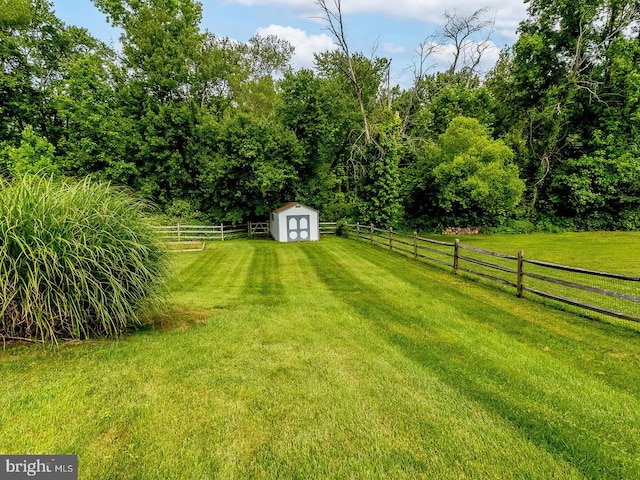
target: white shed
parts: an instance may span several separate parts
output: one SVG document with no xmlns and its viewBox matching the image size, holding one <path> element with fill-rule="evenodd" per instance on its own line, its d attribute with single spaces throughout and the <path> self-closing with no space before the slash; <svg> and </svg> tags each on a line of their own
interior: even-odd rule
<svg viewBox="0 0 640 480">
<path fill-rule="evenodd" d="M 312 241 L 319 241 L 319 216 L 318 211 L 297 202 L 290 202 L 273 211 L 270 225 L 271 233 L 274 239 L 281 242 Z"/>
</svg>

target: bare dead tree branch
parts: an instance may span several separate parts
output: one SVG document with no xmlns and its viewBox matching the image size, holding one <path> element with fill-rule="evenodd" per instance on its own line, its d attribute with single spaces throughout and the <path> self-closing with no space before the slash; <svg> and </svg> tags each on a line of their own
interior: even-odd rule
<svg viewBox="0 0 640 480">
<path fill-rule="evenodd" d="M 402 132 L 406 131 L 410 123 L 415 104 L 426 104 L 428 100 L 422 93 L 421 85 L 426 76 L 428 71 L 436 67 L 436 63 L 427 64 L 432 56 L 440 52 L 442 48 L 438 41 L 438 36 L 436 33 L 426 37 L 416 50 L 417 58 L 413 60 L 413 65 L 409 68 L 413 74 L 413 86 L 409 99 L 409 103 L 402 117 Z"/>
<path fill-rule="evenodd" d="M 416 84 L 425 77 L 428 70 L 430 70 L 436 66 L 436 64 L 427 65 L 427 63 L 432 56 L 432 55 L 440 53 L 442 51 L 442 47 L 438 42 L 438 35 L 435 33 L 425 38 L 423 42 L 419 44 L 417 51 L 418 55 L 418 60 L 414 64 L 414 84 Z"/>
<path fill-rule="evenodd" d="M 337 47 L 345 58 L 346 64 L 346 68 L 344 72 L 352 86 L 357 99 L 363 122 L 363 126 L 365 137 L 367 143 L 371 142 L 371 135 L 367 112 L 365 107 L 362 89 L 361 85 L 357 76 L 351 52 L 346 37 L 341 5 L 341 0 L 333 0 L 333 7 L 328 6 L 326 0 L 316 0 L 316 4 L 319 6 L 323 13 L 323 19 L 327 24 L 326 28 L 331 34 Z"/>
<path fill-rule="evenodd" d="M 464 17 L 458 16 L 455 11 L 452 13 L 445 11 L 446 24 L 443 28 L 442 35 L 443 40 L 452 43 L 454 49 L 453 56 L 448 73 L 450 79 L 453 79 L 455 73 L 461 69 L 471 70 L 472 74 L 480 62 L 482 55 L 490 46 L 490 38 L 493 32 L 494 24 L 494 19 L 486 19 L 487 9 L 482 8 L 477 10 L 468 16 Z M 487 29 L 490 28 L 489 32 L 483 40 L 479 43 L 483 45 L 478 52 L 474 46 L 474 36 Z"/>
</svg>

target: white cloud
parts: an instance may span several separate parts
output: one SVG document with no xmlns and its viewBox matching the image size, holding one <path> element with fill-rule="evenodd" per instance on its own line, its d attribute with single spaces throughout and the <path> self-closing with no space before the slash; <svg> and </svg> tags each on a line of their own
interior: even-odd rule
<svg viewBox="0 0 640 480">
<path fill-rule="evenodd" d="M 497 31 L 506 36 L 514 37 L 517 26 L 526 16 L 526 8 L 523 0 L 494 0 L 483 5 L 472 2 L 466 2 L 452 3 L 448 0 L 341 0 L 342 13 L 346 15 L 369 14 L 378 14 L 385 15 L 400 19 L 416 20 L 431 24 L 444 24 L 443 12 L 447 11 L 451 12 L 455 11 L 458 15 L 465 16 L 484 6 L 488 9 L 489 15 L 495 14 Z M 247 6 L 260 5 L 285 5 L 305 16 L 321 16 L 320 10 L 316 3 L 309 0 L 229 0 L 230 2 Z M 327 0 L 327 5 L 334 10 L 334 0 Z"/>
<path fill-rule="evenodd" d="M 326 34 L 310 35 L 303 30 L 289 26 L 282 26 L 272 24 L 266 27 L 262 27 L 258 29 L 257 33 L 261 35 L 273 35 L 286 40 L 294 46 L 295 50 L 292 60 L 294 69 L 305 68 L 312 68 L 314 64 L 314 54 L 325 51 L 335 49 L 335 45 L 331 37 Z"/>
<path fill-rule="evenodd" d="M 520 22 L 527 18 L 526 8 L 523 2 L 519 2 L 512 0 L 507 0 L 505 2 L 489 7 L 495 14 L 495 32 L 511 42 L 517 40 L 517 30 Z"/>
<path fill-rule="evenodd" d="M 283 5 L 291 8 L 295 11 L 304 16 L 309 16 L 318 15 L 319 11 L 315 1 L 309 0 L 227 0 L 227 3 L 237 4 L 244 6 L 250 6 L 267 5 L 265 6 Z M 328 0 L 331 2 L 334 0 Z"/>
<path fill-rule="evenodd" d="M 396 0 L 392 3 L 387 0 L 341 0 L 341 7 L 343 14 L 347 15 L 352 14 L 390 14 L 397 17 L 406 18 L 415 18 L 415 14 L 428 15 L 430 12 L 437 11 L 441 13 L 446 2 L 445 0 L 433 0 L 425 2 L 424 0 Z M 228 0 L 232 3 L 236 3 L 246 6 L 279 4 L 288 6 L 297 11 L 313 12 L 317 15 L 320 15 L 320 10 L 316 3 L 309 0 Z M 334 0 L 327 0 L 327 6 L 334 11 Z"/>
<path fill-rule="evenodd" d="M 402 53 L 406 51 L 406 48 L 403 46 L 385 42 L 382 46 L 384 52 L 392 54 L 397 53 Z"/>
<path fill-rule="evenodd" d="M 513 43 L 517 38 L 516 31 L 519 24 L 526 16 L 525 0 L 489 0 L 484 4 L 465 2 L 456 3 L 449 0 L 341 0 L 347 36 L 351 49 L 355 51 L 368 52 L 372 45 L 380 48 L 380 55 L 392 59 L 392 76 L 403 84 L 417 59 L 413 52 L 416 47 L 427 38 L 438 33 L 446 21 L 445 11 L 463 18 L 486 4 L 487 12 L 484 18 L 495 19 L 495 27 L 490 48 L 484 52 L 482 61 L 478 68 L 480 74 L 492 68 L 502 48 Z M 260 6 L 271 12 L 268 7 L 279 7 L 272 10 L 278 12 L 287 11 L 287 26 L 278 25 L 278 16 L 265 21 L 269 26 L 258 29 L 258 33 L 276 35 L 289 41 L 296 48 L 292 63 L 294 68 L 313 68 L 313 54 L 336 48 L 321 18 L 321 11 L 314 0 L 226 0 L 227 2 L 249 6 Z M 449 67 L 452 55 L 445 44 L 438 55 L 433 55 L 428 61 L 428 65 L 433 65 L 434 70 L 445 70 Z M 333 8 L 336 0 L 326 0 L 328 7 Z M 483 35 L 479 35 L 473 39 L 478 42 L 483 39 Z"/>
</svg>

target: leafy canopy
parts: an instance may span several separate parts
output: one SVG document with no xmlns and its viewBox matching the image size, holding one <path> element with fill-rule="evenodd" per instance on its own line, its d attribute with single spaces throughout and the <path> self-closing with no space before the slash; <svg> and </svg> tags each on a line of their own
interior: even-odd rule
<svg viewBox="0 0 640 480">
<path fill-rule="evenodd" d="M 502 142 L 490 139 L 486 128 L 475 119 L 464 117 L 458 117 L 452 121 L 445 133 L 440 138 L 439 164 L 433 169 L 439 205 L 450 218 L 452 223 L 471 225 L 497 225 L 505 218 L 515 214 L 525 188 L 524 182 L 519 178 L 517 166 L 513 162 L 514 156 L 513 151 Z"/>
</svg>

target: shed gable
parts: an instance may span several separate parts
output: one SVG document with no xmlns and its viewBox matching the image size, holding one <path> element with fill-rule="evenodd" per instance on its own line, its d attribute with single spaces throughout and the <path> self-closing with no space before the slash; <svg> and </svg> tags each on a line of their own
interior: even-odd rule
<svg viewBox="0 0 640 480">
<path fill-rule="evenodd" d="M 319 216 L 318 211 L 297 202 L 289 202 L 272 212 L 271 232 L 274 239 L 281 242 L 315 241 L 319 240 Z"/>
</svg>

